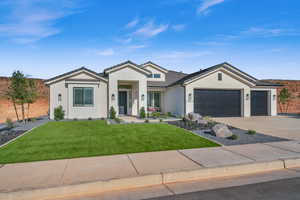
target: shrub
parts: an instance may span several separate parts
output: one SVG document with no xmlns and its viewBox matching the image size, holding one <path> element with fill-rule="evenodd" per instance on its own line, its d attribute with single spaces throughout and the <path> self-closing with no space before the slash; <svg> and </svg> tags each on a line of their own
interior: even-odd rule
<svg viewBox="0 0 300 200">
<path fill-rule="evenodd" d="M 163 122 L 163 119 L 159 119 L 159 122 Z"/>
<path fill-rule="evenodd" d="M 159 113 L 161 112 L 155 112 L 153 113 L 152 114 L 153 118 L 159 118 L 161 114 Z"/>
<path fill-rule="evenodd" d="M 144 119 L 146 116 L 145 109 L 143 106 L 140 110 L 140 118 Z"/>
<path fill-rule="evenodd" d="M 79 120 L 77 118 L 73 118 L 74 122 L 75 121 Z"/>
<path fill-rule="evenodd" d="M 254 130 L 249 130 L 248 129 L 247 134 L 252 135 L 256 134 L 256 131 Z"/>
<path fill-rule="evenodd" d="M 13 123 L 11 119 L 9 118 L 7 118 L 6 121 L 7 128 L 11 129 L 12 127 L 13 129 Z"/>
<path fill-rule="evenodd" d="M 149 120 L 147 119 L 146 118 L 145 123 L 149 123 Z"/>
<path fill-rule="evenodd" d="M 231 136 L 226 138 L 232 140 L 237 140 L 238 138 L 238 136 L 234 134 Z"/>
<path fill-rule="evenodd" d="M 117 118 L 115 118 L 115 120 L 117 123 L 121 123 L 121 119 Z"/>
<path fill-rule="evenodd" d="M 62 107 L 63 106 L 59 106 L 55 108 L 54 111 L 54 119 L 57 121 L 65 119 L 64 118 L 65 113 Z"/>
<path fill-rule="evenodd" d="M 167 116 L 169 117 L 173 117 L 172 116 L 171 112 L 167 112 Z"/>
<path fill-rule="evenodd" d="M 88 120 L 92 120 L 92 117 L 89 117 Z"/>
<path fill-rule="evenodd" d="M 115 119 L 116 117 L 116 112 L 113 106 L 111 106 L 110 111 L 110 119 Z"/>
</svg>

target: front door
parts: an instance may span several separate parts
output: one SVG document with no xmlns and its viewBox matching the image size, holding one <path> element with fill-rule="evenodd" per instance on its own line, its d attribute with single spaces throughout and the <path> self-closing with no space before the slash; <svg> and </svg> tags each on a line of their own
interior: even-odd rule
<svg viewBox="0 0 300 200">
<path fill-rule="evenodd" d="M 127 114 L 127 91 L 119 91 L 118 96 L 119 112 L 119 114 L 123 114 L 123 115 Z"/>
</svg>

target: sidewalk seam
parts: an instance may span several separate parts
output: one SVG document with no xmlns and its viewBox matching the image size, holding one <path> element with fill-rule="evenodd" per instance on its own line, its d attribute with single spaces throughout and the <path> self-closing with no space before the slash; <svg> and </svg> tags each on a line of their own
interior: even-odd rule
<svg viewBox="0 0 300 200">
<path fill-rule="evenodd" d="M 281 147 L 273 146 L 270 144 L 266 143 L 262 143 L 262 144 L 276 149 L 276 148 L 281 150 L 290 152 L 299 154 L 300 157 L 300 152 L 295 151 L 291 150 L 288 150 Z"/>
<path fill-rule="evenodd" d="M 173 194 L 171 195 L 176 195 L 176 193 L 167 185 L 163 183 L 162 185 L 170 192 Z"/>
<path fill-rule="evenodd" d="M 200 163 L 199 163 L 186 155 L 182 152 L 180 150 L 176 150 L 177 152 L 189 160 L 198 165 L 201 167 L 206 167 Z"/>
<path fill-rule="evenodd" d="M 260 162 L 256 160 L 255 159 L 251 158 L 250 157 L 239 153 L 226 148 L 227 147 L 223 148 L 225 147 L 220 147 L 224 150 L 232 153 L 246 158 L 251 160 L 255 162 Z"/>
<path fill-rule="evenodd" d="M 140 174 L 135 166 L 133 162 L 128 154 L 125 155 L 128 157 L 128 158 L 131 164 L 135 170 L 138 175 L 140 175 Z"/>
<path fill-rule="evenodd" d="M 69 159 L 67 159 L 67 161 L 63 171 L 62 175 L 60 179 L 60 184 L 63 185 L 63 179 L 67 168 L 69 163 Z"/>
</svg>

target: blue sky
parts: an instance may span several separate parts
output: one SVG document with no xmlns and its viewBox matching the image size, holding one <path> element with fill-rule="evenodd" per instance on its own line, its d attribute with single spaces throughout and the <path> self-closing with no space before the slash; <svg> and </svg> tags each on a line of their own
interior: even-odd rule
<svg viewBox="0 0 300 200">
<path fill-rule="evenodd" d="M 143 63 L 150 60 L 169 69 L 190 73 L 226 61 L 260 79 L 268 78 L 281 79 L 300 79 L 300 0 L 253 0 L 249 1 L 241 0 L 116 0 L 103 1 L 96 0 L 0 0 L 0 76 L 8 76 L 15 70 L 19 69 L 29 76 L 40 78 L 48 78 L 63 73 L 81 66 L 85 66 L 98 72 L 109 66 L 128 60 L 138 63 Z"/>
</svg>

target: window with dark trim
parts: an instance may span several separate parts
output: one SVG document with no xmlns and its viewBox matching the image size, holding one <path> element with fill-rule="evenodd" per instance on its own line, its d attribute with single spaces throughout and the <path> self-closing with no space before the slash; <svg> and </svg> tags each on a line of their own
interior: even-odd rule
<svg viewBox="0 0 300 200">
<path fill-rule="evenodd" d="M 153 78 L 153 74 L 149 74 L 148 77 L 149 78 Z"/>
<path fill-rule="evenodd" d="M 221 81 L 222 81 L 222 73 L 218 73 L 218 80 Z"/>
<path fill-rule="evenodd" d="M 161 78 L 161 74 L 154 74 L 154 78 Z"/>
<path fill-rule="evenodd" d="M 93 106 L 94 102 L 94 91 L 92 87 L 74 87 L 73 90 L 73 106 L 76 107 Z"/>
<path fill-rule="evenodd" d="M 160 92 L 149 91 L 147 95 L 148 97 L 147 101 L 148 107 L 149 109 L 149 107 L 158 108 L 158 110 L 161 106 L 160 104 L 161 94 Z"/>
</svg>

